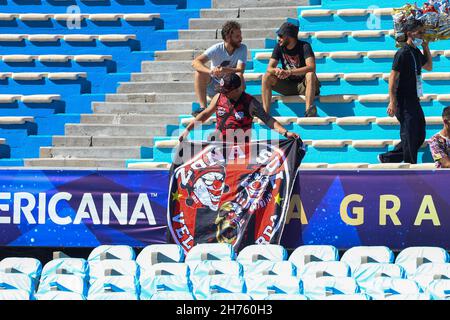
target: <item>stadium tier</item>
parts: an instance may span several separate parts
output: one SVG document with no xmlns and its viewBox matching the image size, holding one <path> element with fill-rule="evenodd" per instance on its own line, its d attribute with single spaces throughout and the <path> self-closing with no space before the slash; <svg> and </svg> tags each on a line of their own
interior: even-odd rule
<svg viewBox="0 0 450 320">
<path fill-rule="evenodd" d="M 361 246 L 348 249 L 340 258 L 337 248 L 333 246 L 310 245 L 298 247 L 289 254 L 284 247 L 277 245 L 249 245 L 236 254 L 230 244 L 201 244 L 194 247 L 189 253 L 185 254 L 180 246 L 174 244 L 148 245 L 136 255 L 134 249 L 128 246 L 97 246 L 84 258 L 74 258 L 57 251 L 52 260 L 43 263 L 35 258 L 8 257 L 0 261 L 0 300 L 7 300 L 206 300 L 416 300 L 440 300 L 449 298 L 450 282 L 450 261 L 448 252 L 438 247 L 411 247 L 403 249 L 395 256 L 390 248 L 382 246 Z"/>
</svg>

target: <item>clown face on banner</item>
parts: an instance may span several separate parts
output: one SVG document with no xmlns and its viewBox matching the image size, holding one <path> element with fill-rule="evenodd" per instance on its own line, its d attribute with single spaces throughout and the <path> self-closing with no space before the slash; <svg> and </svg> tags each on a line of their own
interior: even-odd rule
<svg viewBox="0 0 450 320">
<path fill-rule="evenodd" d="M 201 143 L 201 150 L 188 159 L 173 162 L 181 164 L 172 168 L 169 191 L 168 222 L 170 234 L 174 241 L 188 251 L 197 243 L 229 243 L 238 249 L 243 239 L 250 243 L 279 243 L 288 205 L 288 200 L 299 164 L 304 154 L 301 141 L 295 140 L 283 140 L 276 146 L 266 142 L 255 142 L 245 145 L 228 145 L 220 143 Z M 183 141 L 179 147 L 189 151 L 200 145 L 187 141 Z"/>
</svg>

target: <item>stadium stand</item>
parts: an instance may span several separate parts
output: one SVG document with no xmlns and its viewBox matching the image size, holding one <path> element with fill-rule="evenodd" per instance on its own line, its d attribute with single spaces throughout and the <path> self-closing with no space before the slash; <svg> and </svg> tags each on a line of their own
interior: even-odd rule
<svg viewBox="0 0 450 320">
<path fill-rule="evenodd" d="M 342 254 L 341 261 L 306 261 L 296 269 L 293 262 L 297 258 L 299 251 L 305 253 L 325 249 L 332 253 L 331 258 L 336 257 L 330 246 L 322 248 L 304 245 L 280 257 L 289 259 L 277 262 L 264 260 L 263 268 L 257 265 L 246 273 L 244 267 L 235 256 L 226 255 L 228 260 L 206 260 L 198 261 L 192 270 L 183 257 L 176 262 L 161 262 L 147 266 L 143 269 L 133 260 L 108 259 L 102 260 L 91 260 L 83 258 L 59 258 L 48 261 L 40 271 L 36 272 L 41 262 L 36 259 L 28 259 L 29 263 L 22 273 L 12 273 L 2 268 L 0 272 L 0 300 L 121 300 L 165 300 L 169 299 L 186 300 L 265 300 L 436 300 L 449 299 L 450 285 L 450 263 L 447 255 L 444 262 L 423 263 L 413 274 L 407 274 L 402 265 L 395 262 L 406 254 L 416 260 L 417 252 L 423 255 L 424 249 L 411 247 L 397 253 L 384 246 L 383 251 L 398 257 L 389 263 L 379 263 L 363 260 L 354 271 L 343 260 L 344 256 L 353 255 L 362 247 L 350 248 Z M 135 249 L 122 246 L 100 246 L 91 251 L 97 258 L 99 253 L 112 252 L 126 258 L 135 256 Z M 148 252 L 179 252 L 177 245 L 169 244 L 147 245 L 143 256 L 148 256 Z M 195 250 L 195 255 L 210 254 L 218 249 L 217 244 L 200 244 Z M 0 265 L 10 266 L 16 258 L 11 257 L 1 260 Z M 432 250 L 447 253 L 444 248 L 434 248 Z M 246 252 L 255 252 L 251 245 Z M 288 251 L 282 246 L 279 252 Z M 27 260 L 22 258 L 21 266 Z M 99 264 L 89 268 L 91 263 Z M 259 245 L 262 250 L 266 245 Z"/>
</svg>

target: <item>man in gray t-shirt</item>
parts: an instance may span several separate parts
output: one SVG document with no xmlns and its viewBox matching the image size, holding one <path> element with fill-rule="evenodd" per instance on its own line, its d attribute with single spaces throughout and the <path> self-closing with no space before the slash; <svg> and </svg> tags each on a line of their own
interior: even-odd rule
<svg viewBox="0 0 450 320">
<path fill-rule="evenodd" d="M 222 76 L 231 73 L 235 73 L 239 75 L 242 81 L 242 86 L 245 90 L 245 83 L 243 75 L 247 58 L 247 49 L 246 45 L 242 44 L 242 37 L 240 24 L 234 21 L 227 21 L 222 27 L 222 37 L 224 41 L 210 47 L 202 54 L 193 60 L 192 65 L 195 70 L 195 92 L 201 108 L 193 112 L 192 115 L 195 116 L 207 107 L 207 95 L 212 98 L 217 92 L 216 88 Z M 209 69 L 206 65 L 207 61 L 211 61 L 211 66 Z"/>
</svg>

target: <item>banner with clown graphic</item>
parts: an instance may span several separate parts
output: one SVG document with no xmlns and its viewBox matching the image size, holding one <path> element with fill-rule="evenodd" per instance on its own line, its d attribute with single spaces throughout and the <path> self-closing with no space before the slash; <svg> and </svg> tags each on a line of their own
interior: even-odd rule
<svg viewBox="0 0 450 320">
<path fill-rule="evenodd" d="M 182 246 L 186 252 L 199 243 L 230 243 L 238 251 L 240 247 L 253 243 L 279 243 L 284 226 L 287 209 L 298 167 L 305 153 L 302 140 L 289 139 L 274 142 L 268 141 L 255 141 L 244 144 L 217 142 L 201 142 L 183 141 L 179 146 L 173 163 L 169 185 L 169 202 L 167 216 L 172 241 Z"/>
</svg>

